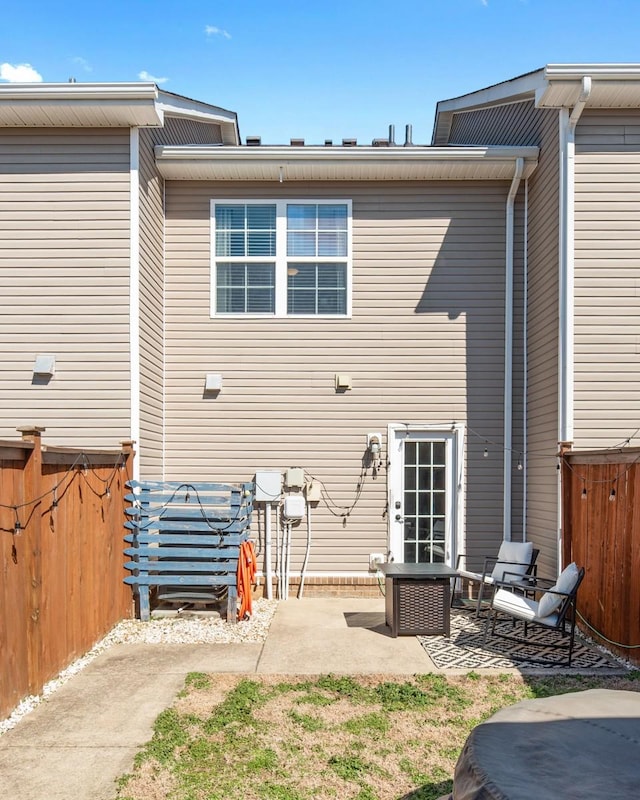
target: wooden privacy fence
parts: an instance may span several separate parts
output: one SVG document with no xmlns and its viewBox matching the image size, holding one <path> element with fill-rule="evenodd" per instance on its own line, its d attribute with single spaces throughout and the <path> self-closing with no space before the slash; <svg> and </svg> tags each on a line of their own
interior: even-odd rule
<svg viewBox="0 0 640 800">
<path fill-rule="evenodd" d="M 578 611 L 590 626 L 618 646 L 603 642 L 615 652 L 640 664 L 640 648 L 632 648 L 640 643 L 640 447 L 611 451 L 569 452 L 563 455 L 563 564 L 573 561 L 585 568 L 585 577 L 578 596 Z M 598 638 L 590 628 L 584 628 L 588 634 Z"/>
<path fill-rule="evenodd" d="M 125 510 L 131 519 L 124 524 L 130 532 L 124 537 L 129 546 L 124 553 L 131 558 L 124 566 L 133 573 L 124 581 L 134 586 L 138 594 L 141 619 L 148 620 L 150 615 L 150 588 L 155 586 L 159 599 L 171 602 L 190 603 L 215 602 L 220 595 L 215 590 L 224 589 L 227 594 L 227 620 L 234 623 L 237 619 L 237 574 L 240 545 L 248 539 L 253 499 L 253 484 L 230 485 L 214 483 L 146 482 L 130 481 L 129 485 L 134 491 L 125 497 L 132 505 Z"/>
<path fill-rule="evenodd" d="M 122 450 L 76 449 L 41 445 L 42 428 L 20 428 L 22 441 L 0 441 L 0 659 L 0 718 L 4 717 L 27 695 L 40 693 L 46 682 L 93 646 L 118 621 L 132 615 L 131 594 L 123 582 L 122 526 L 124 519 L 124 492 L 133 453 L 131 443 L 124 443 Z"/>
</svg>

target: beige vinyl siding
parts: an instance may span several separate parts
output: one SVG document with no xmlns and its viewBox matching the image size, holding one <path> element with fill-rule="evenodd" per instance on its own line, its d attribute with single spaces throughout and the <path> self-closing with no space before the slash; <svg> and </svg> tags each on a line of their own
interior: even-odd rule
<svg viewBox="0 0 640 800">
<path fill-rule="evenodd" d="M 501 536 L 502 501 L 504 237 L 506 184 L 450 182 L 446 183 L 229 184 L 166 182 L 166 466 L 168 479 L 248 480 L 259 469 L 300 466 L 322 481 L 327 495 L 337 506 L 349 507 L 356 495 L 367 431 L 383 431 L 385 453 L 388 423 L 408 422 L 437 423 L 448 429 L 453 421 L 467 423 L 476 433 L 467 437 L 466 508 L 467 548 L 476 559 L 496 549 Z M 348 198 L 353 201 L 353 315 L 351 319 L 230 319 L 210 317 L 210 199 Z M 367 475 L 359 502 L 344 524 L 322 504 L 312 513 L 313 547 L 309 569 L 313 572 L 366 572 L 369 552 L 387 551 L 386 477 L 384 468 L 376 481 Z M 219 397 L 202 396 L 206 372 L 221 372 L 224 383 Z M 334 373 L 346 373 L 352 377 L 353 389 L 341 395 L 334 390 Z M 294 529 L 294 563 L 300 565 L 305 539 L 304 526 Z M 499 444 L 483 458 L 484 436 Z"/>
<path fill-rule="evenodd" d="M 164 234 L 163 182 L 156 168 L 153 151 L 155 130 L 141 129 L 139 137 L 140 229 L 140 426 L 139 460 L 140 475 L 148 479 L 163 479 L 163 346 Z"/>
<path fill-rule="evenodd" d="M 47 428 L 46 441 L 71 445 L 114 446 L 130 435 L 129 342 L 129 130 L 4 129 L 0 131 L 0 358 L 4 366 L 0 390 L 0 437 L 15 436 L 15 427 L 33 423 Z M 56 374 L 48 384 L 31 383 L 35 355 L 50 352 L 56 356 Z"/>
<path fill-rule="evenodd" d="M 511 145 L 515 146 L 538 145 L 540 131 L 539 120 L 541 112 L 535 109 L 533 101 L 522 101 L 483 109 L 454 113 L 447 144 L 460 145 L 464 144 L 491 145 Z"/>
<path fill-rule="evenodd" d="M 541 148 L 539 164 L 529 181 L 528 262 L 528 401 L 527 536 L 540 551 L 538 562 L 540 575 L 553 576 L 557 573 L 558 541 L 557 499 L 558 495 L 556 460 L 558 433 L 558 340 L 559 202 L 559 115 L 556 110 L 539 112 L 539 140 Z"/>
<path fill-rule="evenodd" d="M 535 145 L 540 147 L 539 163 L 528 184 L 528 315 L 527 508 L 526 535 L 540 550 L 539 562 L 541 574 L 555 575 L 557 570 L 557 481 L 556 460 L 558 428 L 558 297 L 559 242 L 558 238 L 559 198 L 558 111 L 536 109 L 532 100 L 454 114 L 448 143 L 488 145 Z M 518 439 L 521 429 L 521 359 L 522 347 L 519 318 L 516 313 L 514 321 L 514 449 L 518 448 Z M 522 478 L 516 469 L 513 474 L 513 532 L 521 530 L 521 501 L 517 493 L 522 490 Z M 521 286 L 515 273 L 515 309 L 521 309 Z"/>
<path fill-rule="evenodd" d="M 148 479 L 161 479 L 163 475 L 164 353 L 164 183 L 156 167 L 153 149 L 156 144 L 209 144 L 222 142 L 220 125 L 167 117 L 163 128 L 140 130 L 140 362 L 141 397 L 139 458 L 141 476 Z"/>
<path fill-rule="evenodd" d="M 575 264 L 575 446 L 581 448 L 602 448 L 618 445 L 639 428 L 640 386 L 640 111 L 595 111 L 587 110 L 581 118 L 576 133 Z"/>
</svg>

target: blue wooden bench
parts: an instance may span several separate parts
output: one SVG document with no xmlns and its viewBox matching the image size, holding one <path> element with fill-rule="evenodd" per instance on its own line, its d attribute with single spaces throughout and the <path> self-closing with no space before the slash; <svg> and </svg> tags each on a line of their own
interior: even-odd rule
<svg viewBox="0 0 640 800">
<path fill-rule="evenodd" d="M 140 618 L 146 620 L 150 619 L 150 587 L 157 587 L 159 599 L 177 602 L 214 602 L 219 598 L 221 589 L 227 592 L 227 620 L 234 623 L 237 618 L 237 567 L 241 543 L 248 539 L 253 503 L 253 483 L 233 485 L 213 483 L 146 482 L 128 481 L 127 486 L 132 490 L 124 499 L 132 505 L 126 508 L 127 520 L 124 525 L 129 531 L 124 538 L 127 545 L 123 553 L 132 558 L 124 566 L 133 573 L 123 580 L 133 586 L 139 597 Z"/>
</svg>

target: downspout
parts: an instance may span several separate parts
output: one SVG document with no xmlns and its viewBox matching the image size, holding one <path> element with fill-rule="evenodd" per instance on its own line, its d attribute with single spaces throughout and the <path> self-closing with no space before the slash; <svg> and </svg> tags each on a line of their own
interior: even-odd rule
<svg viewBox="0 0 640 800">
<path fill-rule="evenodd" d="M 505 265 L 505 327 L 504 368 L 504 436 L 503 465 L 503 540 L 511 541 L 511 520 L 512 506 L 511 497 L 512 431 L 513 381 L 513 307 L 514 233 L 514 214 L 515 200 L 524 169 L 524 158 L 518 157 L 515 163 L 515 171 L 506 201 L 506 242 Z"/>
<path fill-rule="evenodd" d="M 528 179 L 526 179 L 524 190 L 523 269 L 523 411 L 523 446 L 522 465 L 523 473 L 522 478 L 523 482 L 522 497 L 522 540 L 524 543 L 527 539 L 527 482 L 528 460 L 527 452 L 528 446 L 528 434 L 527 430 L 528 420 Z"/>
<path fill-rule="evenodd" d="M 129 309 L 130 365 L 130 438 L 136 443 L 136 456 L 133 460 L 132 476 L 135 481 L 140 479 L 140 414 L 141 392 L 140 363 L 140 207 L 139 184 L 139 129 L 133 126 L 130 130 L 130 221 Z"/>
<path fill-rule="evenodd" d="M 574 243 L 575 227 L 574 212 L 575 190 L 575 132 L 577 124 L 591 92 L 591 77 L 585 76 L 582 81 L 582 90 L 577 102 L 570 115 L 567 109 L 561 109 L 560 116 L 561 179 L 560 184 L 560 270 L 559 293 L 559 419 L 558 438 L 559 442 L 572 442 L 574 437 L 574 410 L 573 406 L 574 384 L 574 264 L 575 247 Z"/>
<path fill-rule="evenodd" d="M 575 133 L 578 122 L 591 93 L 592 83 L 590 76 L 583 76 L 580 95 L 571 113 L 566 108 L 560 109 L 560 194 L 559 277 L 559 340 L 558 373 L 559 408 L 558 413 L 558 443 L 561 448 L 574 440 L 574 284 L 575 260 Z M 562 569 L 562 519 L 561 496 L 561 470 L 558 474 L 557 509 L 557 568 Z"/>
</svg>

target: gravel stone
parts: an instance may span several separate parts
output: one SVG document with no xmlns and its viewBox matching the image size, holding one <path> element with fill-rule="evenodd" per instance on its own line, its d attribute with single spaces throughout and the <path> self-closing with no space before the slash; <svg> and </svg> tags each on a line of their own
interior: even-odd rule
<svg viewBox="0 0 640 800">
<path fill-rule="evenodd" d="M 186 611 L 176 615 L 143 622 L 139 620 L 124 620 L 119 623 L 85 655 L 75 661 L 45 685 L 41 695 L 25 697 L 6 720 L 0 720 L 0 735 L 11 729 L 43 700 L 50 696 L 61 686 L 87 666 L 99 655 L 113 645 L 127 643 L 162 644 L 260 643 L 265 640 L 277 606 L 277 601 L 260 598 L 253 602 L 253 611 L 251 617 L 236 624 L 229 624 L 218 616 L 204 616 L 194 612 Z"/>
</svg>

